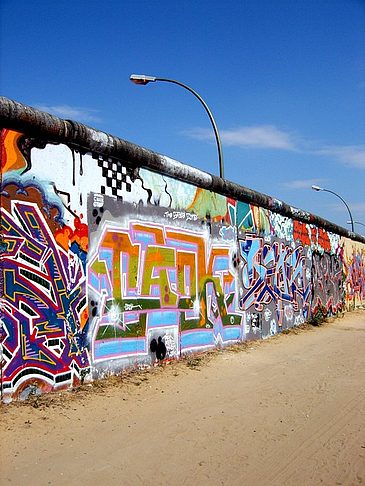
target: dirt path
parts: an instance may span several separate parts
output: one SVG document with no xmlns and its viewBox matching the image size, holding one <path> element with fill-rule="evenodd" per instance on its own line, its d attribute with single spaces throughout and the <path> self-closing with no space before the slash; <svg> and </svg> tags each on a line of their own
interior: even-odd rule
<svg viewBox="0 0 365 486">
<path fill-rule="evenodd" d="M 1 406 L 0 484 L 29 485 L 251 485 L 353 485 L 365 483 L 365 312 L 356 312 L 326 325 L 280 336 L 258 344 L 249 344 L 246 349 L 213 353 L 203 358 L 173 364 L 124 379 L 114 378 L 107 385 L 85 386 L 83 390 L 48 396 L 28 405 Z"/>
</svg>

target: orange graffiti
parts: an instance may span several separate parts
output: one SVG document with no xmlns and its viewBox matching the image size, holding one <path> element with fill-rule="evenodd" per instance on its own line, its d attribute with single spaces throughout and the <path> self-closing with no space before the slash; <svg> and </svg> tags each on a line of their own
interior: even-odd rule
<svg viewBox="0 0 365 486">
<path fill-rule="evenodd" d="M 60 229 L 55 232 L 55 238 L 57 242 L 60 246 L 66 250 L 68 249 L 70 244 L 76 242 L 82 250 L 86 252 L 88 249 L 88 229 L 87 225 L 81 222 L 79 217 L 74 219 L 75 230 L 72 230 L 72 228 L 66 225 Z"/>
<path fill-rule="evenodd" d="M 80 316 L 80 329 L 83 330 L 88 320 L 88 316 L 89 317 L 87 306 L 82 312 Z"/>
<path fill-rule="evenodd" d="M 299 240 L 304 246 L 319 245 L 324 251 L 329 252 L 331 251 L 331 245 L 330 240 L 328 234 L 324 229 L 320 228 L 310 227 L 305 223 L 298 221 L 294 220 L 294 227 L 293 232 L 294 236 L 294 240 Z"/>
<path fill-rule="evenodd" d="M 21 152 L 18 146 L 18 142 L 20 138 L 23 134 L 18 132 L 6 129 L 2 129 L 0 137 L 1 170 L 3 172 L 14 171 L 12 170 L 23 171 L 27 166 L 27 162 L 25 158 Z"/>
<path fill-rule="evenodd" d="M 303 246 L 311 246 L 311 240 L 310 240 L 308 231 L 306 223 L 303 223 L 299 221 L 295 220 L 294 221 L 293 232 L 294 240 L 297 240 L 301 242 Z"/>
<path fill-rule="evenodd" d="M 330 240 L 327 232 L 321 228 L 319 228 L 318 231 L 318 244 L 326 251 L 330 252 L 331 248 Z"/>
</svg>

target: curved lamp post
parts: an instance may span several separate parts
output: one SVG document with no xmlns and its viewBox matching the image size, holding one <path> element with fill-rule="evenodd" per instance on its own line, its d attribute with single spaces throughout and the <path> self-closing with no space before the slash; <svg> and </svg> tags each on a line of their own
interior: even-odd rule
<svg viewBox="0 0 365 486">
<path fill-rule="evenodd" d="M 176 84 L 184 88 L 193 94 L 201 103 L 204 107 L 207 113 L 212 124 L 216 140 L 218 152 L 219 160 L 219 169 L 220 177 L 224 179 L 224 167 L 222 146 L 221 141 L 216 123 L 212 114 L 208 106 L 201 96 L 194 90 L 188 86 L 178 81 L 166 78 L 157 77 L 145 75 L 131 74 L 130 79 L 133 83 L 141 85 L 145 85 L 151 82 L 161 81 Z"/>
<path fill-rule="evenodd" d="M 338 197 L 345 205 L 348 211 L 350 217 L 350 221 L 352 230 L 353 233 L 355 231 L 354 226 L 354 221 L 349 207 L 345 200 L 338 194 L 331 190 L 326 189 L 316 185 L 312 185 L 311 188 L 316 191 L 321 191 L 328 192 Z"/>
</svg>

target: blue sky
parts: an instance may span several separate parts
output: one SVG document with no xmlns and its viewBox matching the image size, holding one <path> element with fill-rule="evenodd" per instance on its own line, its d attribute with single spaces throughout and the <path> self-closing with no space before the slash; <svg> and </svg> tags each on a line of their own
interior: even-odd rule
<svg viewBox="0 0 365 486">
<path fill-rule="evenodd" d="M 365 222 L 365 0 L 227 0 L 223 1 L 199 0 L 0 0 L 1 27 L 0 90 L 1 95 L 89 125 L 212 173 L 218 174 L 217 149 L 208 117 L 198 100 L 183 88 L 167 83 L 155 83 L 144 86 L 133 85 L 129 80 L 130 73 L 141 73 L 176 79 L 191 86 L 204 98 L 214 115 L 221 135 L 225 162 L 225 178 L 275 197 L 346 227 L 348 216 L 344 204 L 332 194 L 313 192 L 309 186 L 316 184 L 337 192 L 348 202 L 355 220 Z M 365 235 L 365 226 L 356 225 L 357 232 Z"/>
</svg>

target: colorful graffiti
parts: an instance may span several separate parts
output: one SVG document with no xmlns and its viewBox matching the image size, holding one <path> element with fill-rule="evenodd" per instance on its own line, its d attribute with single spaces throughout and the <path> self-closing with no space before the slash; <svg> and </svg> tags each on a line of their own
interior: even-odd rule
<svg viewBox="0 0 365 486">
<path fill-rule="evenodd" d="M 232 264 L 232 256 L 236 250 L 235 245 L 211 241 L 208 230 L 195 231 L 163 224 L 128 219 L 128 223 L 125 227 L 106 221 L 101 234 L 91 235 L 91 242 L 96 241 L 96 248 L 88 263 L 88 275 L 90 315 L 94 317 L 92 325 L 92 355 L 94 361 L 148 354 L 152 330 L 168 335 L 167 341 L 172 344 L 176 354 L 187 350 L 205 347 L 243 338 L 242 331 L 242 313 L 239 309 L 235 281 L 235 270 Z"/>
<path fill-rule="evenodd" d="M 231 218 L 236 224 L 238 231 L 270 234 L 272 233 L 272 226 L 270 220 L 270 213 L 268 210 L 252 205 L 238 201 L 232 200 L 230 206 Z"/>
<path fill-rule="evenodd" d="M 320 312 L 324 315 L 334 315 L 343 308 L 344 302 L 343 273 L 342 275 L 342 263 L 338 256 L 325 253 L 321 254 L 316 252 L 312 256 L 312 268 L 311 272 L 312 278 L 312 298 L 311 311 L 313 316 Z"/>
<path fill-rule="evenodd" d="M 82 381 L 90 366 L 86 341 L 88 325 L 88 312 L 85 292 L 86 278 L 86 260 L 88 240 L 88 229 L 75 212 L 70 212 L 55 189 L 54 182 L 35 175 L 38 171 L 42 174 L 42 165 L 31 155 L 37 146 L 45 146 L 44 142 L 31 139 L 18 132 L 2 129 L 1 135 L 1 310 L 0 340 L 2 360 L 2 391 L 5 395 L 24 397 L 28 394 L 72 385 Z M 50 162 L 55 176 L 61 171 L 55 167 L 63 161 L 56 159 Z"/>
<path fill-rule="evenodd" d="M 292 247 L 278 240 L 271 243 L 266 243 L 263 238 L 253 235 L 246 235 L 245 239 L 239 241 L 241 262 L 240 267 L 240 305 L 241 309 L 248 312 L 250 325 L 246 330 L 254 332 L 260 331 L 260 335 L 266 335 L 273 334 L 277 328 L 285 328 L 304 322 L 309 315 L 310 307 L 310 261 L 306 255 L 306 251 L 302 246 Z"/>
<path fill-rule="evenodd" d="M 23 172 L 27 167 L 27 161 L 25 155 L 20 148 L 23 134 L 18 132 L 5 129 L 3 129 L 0 134 L 0 151 L 1 169 L 2 173 L 5 173 L 11 171 Z"/>
<path fill-rule="evenodd" d="M 50 389 L 63 384 L 71 384 L 81 378 L 81 372 L 88 370 L 89 362 L 87 352 L 84 346 L 84 338 L 83 329 L 86 325 L 85 270 L 78 256 L 71 250 L 67 252 L 57 245 L 54 236 L 50 231 L 46 221 L 36 204 L 19 201 L 12 201 L 12 214 L 3 208 L 1 217 L 4 246 L 2 250 L 3 285 L 2 308 L 2 334 L 1 338 L 5 363 L 3 370 L 5 377 L 3 389 L 8 389 L 12 392 L 17 389 L 19 393 L 30 383 L 44 389 Z"/>
<path fill-rule="evenodd" d="M 360 307 L 365 307 L 365 246 L 347 239 L 345 239 L 344 246 L 344 262 L 343 269 L 345 277 L 345 293 L 347 308 L 350 310 Z"/>
<path fill-rule="evenodd" d="M 293 237 L 294 241 L 299 241 L 303 246 L 310 247 L 315 251 L 322 253 L 325 252 L 334 254 L 338 254 L 341 250 L 340 243 L 340 236 L 329 232 L 321 228 L 299 221 L 293 219 Z"/>
</svg>

